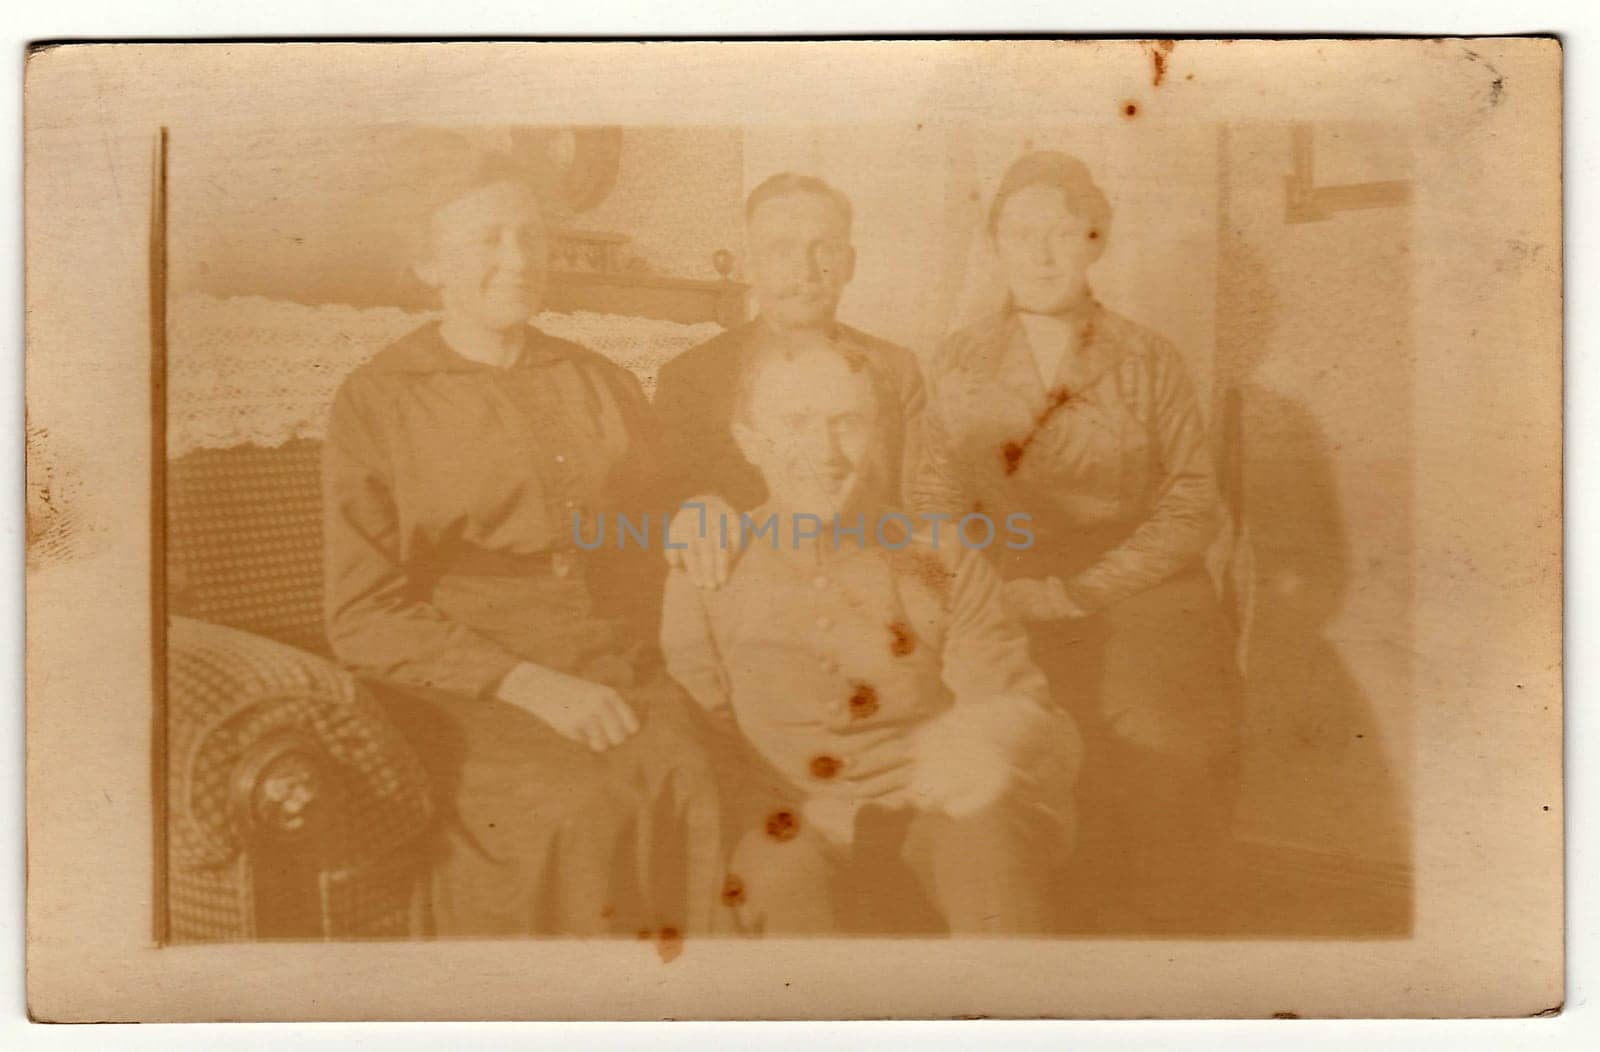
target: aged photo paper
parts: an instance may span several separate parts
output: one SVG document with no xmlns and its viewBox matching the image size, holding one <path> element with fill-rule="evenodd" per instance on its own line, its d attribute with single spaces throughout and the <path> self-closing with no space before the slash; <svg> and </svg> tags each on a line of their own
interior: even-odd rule
<svg viewBox="0 0 1600 1052">
<path fill-rule="evenodd" d="M 1552 39 L 1481 39 L 59 45 L 30 54 L 26 80 L 28 990 L 31 1015 L 45 1021 L 1530 1016 L 1563 1004 L 1561 589 L 1561 46 Z"/>
</svg>

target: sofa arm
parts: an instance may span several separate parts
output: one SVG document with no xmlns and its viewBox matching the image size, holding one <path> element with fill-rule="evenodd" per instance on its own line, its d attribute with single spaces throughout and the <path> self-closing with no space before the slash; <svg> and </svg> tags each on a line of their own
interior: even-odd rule
<svg viewBox="0 0 1600 1052">
<path fill-rule="evenodd" d="M 373 700 L 360 691 L 350 676 L 323 658 L 255 635 L 203 622 L 174 618 L 168 637 L 168 779 L 169 911 L 174 939 L 255 938 L 277 936 L 326 937 L 406 934 L 419 864 L 416 850 L 432 818 L 423 772 L 413 753 Z"/>
</svg>

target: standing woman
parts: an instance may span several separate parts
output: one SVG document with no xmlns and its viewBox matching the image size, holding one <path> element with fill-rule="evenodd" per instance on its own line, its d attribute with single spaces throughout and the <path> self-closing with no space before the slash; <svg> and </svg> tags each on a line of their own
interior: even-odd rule
<svg viewBox="0 0 1600 1052">
<path fill-rule="evenodd" d="M 1009 296 L 1007 307 L 954 335 L 943 345 L 930 375 L 930 424 L 949 492 L 923 495 L 930 505 L 984 513 L 997 522 L 1016 512 L 1031 515 L 1032 546 L 998 555 L 1009 605 L 1030 625 L 1034 655 L 1049 677 L 1056 702 L 1070 711 L 1084 732 L 1085 758 L 1077 795 L 1079 880 L 1072 885 L 1071 926 L 1168 930 L 1215 909 L 1205 885 L 1220 878 L 1231 800 L 1235 684 L 1231 641 L 1202 558 L 1219 527 L 1219 501 L 1203 423 L 1181 359 L 1169 342 L 1098 304 L 1088 284 L 1088 270 L 1104 251 L 1110 228 L 1109 203 L 1082 163 L 1058 152 L 1037 152 L 1022 157 L 1007 170 L 988 216 L 988 231 Z"/>
<path fill-rule="evenodd" d="M 411 332 L 351 374 L 335 398 L 324 452 L 326 609 L 330 641 L 337 656 L 384 694 L 432 775 L 443 819 L 432 869 L 432 927 L 440 935 L 592 934 L 704 927 L 720 883 L 713 785 L 679 701 L 650 652 L 659 582 L 657 553 L 588 552 L 575 545 L 574 515 L 591 537 L 598 521 L 654 509 L 648 481 L 653 428 L 647 403 L 633 375 L 583 347 L 544 334 L 527 322 L 543 297 L 548 251 L 546 229 L 527 174 L 509 159 L 445 137 L 405 172 L 428 198 L 421 208 L 414 272 L 436 292 L 443 317 Z"/>
</svg>

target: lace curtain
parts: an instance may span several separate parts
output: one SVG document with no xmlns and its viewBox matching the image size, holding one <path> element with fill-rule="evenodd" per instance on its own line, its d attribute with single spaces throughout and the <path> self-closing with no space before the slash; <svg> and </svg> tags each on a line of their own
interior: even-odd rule
<svg viewBox="0 0 1600 1052">
<path fill-rule="evenodd" d="M 189 294 L 174 301 L 169 314 L 168 393 L 168 451 L 171 458 L 199 449 L 220 449 L 242 444 L 275 447 L 295 438 L 321 438 L 336 389 L 351 370 L 433 316 L 391 308 L 360 308 L 338 305 L 311 306 L 256 297 L 218 298 Z M 562 314 L 547 312 L 532 319 L 542 330 L 588 347 L 635 373 L 651 396 L 660 366 L 680 352 L 723 331 L 714 322 L 691 325 L 638 317 L 582 312 Z"/>
</svg>

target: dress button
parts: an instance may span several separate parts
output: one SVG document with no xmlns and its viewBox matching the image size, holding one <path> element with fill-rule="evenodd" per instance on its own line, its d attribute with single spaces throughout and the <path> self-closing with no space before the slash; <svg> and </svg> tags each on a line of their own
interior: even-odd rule
<svg viewBox="0 0 1600 1052">
<path fill-rule="evenodd" d="M 815 623 L 817 628 L 824 630 L 831 628 L 833 623 L 830 617 L 824 615 L 818 617 Z"/>
</svg>

